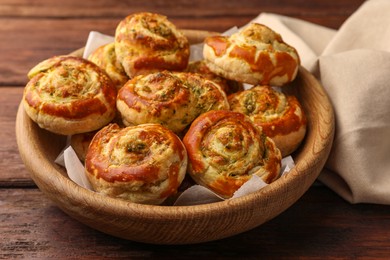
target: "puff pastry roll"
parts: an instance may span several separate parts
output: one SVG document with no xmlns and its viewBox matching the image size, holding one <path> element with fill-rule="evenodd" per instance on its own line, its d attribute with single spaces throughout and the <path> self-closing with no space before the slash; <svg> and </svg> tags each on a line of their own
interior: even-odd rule
<svg viewBox="0 0 390 260">
<path fill-rule="evenodd" d="M 72 135 L 70 138 L 70 144 L 73 149 L 78 157 L 82 162 L 84 162 L 89 146 L 89 145 L 97 131 L 93 131 L 91 132 L 83 133 Z"/>
<path fill-rule="evenodd" d="M 189 58 L 189 44 L 188 40 L 165 16 L 158 14 L 145 12 L 133 14 L 128 16 L 119 23 L 116 29 L 115 36 L 115 51 L 118 59 L 123 66 L 128 76 L 131 78 L 138 75 L 164 70 L 180 71 L 184 70 L 187 66 Z"/>
<path fill-rule="evenodd" d="M 192 123 L 183 140 L 187 150 L 189 160 L 188 171 L 192 178 L 199 184 L 207 187 L 224 198 L 228 198 L 232 196 L 236 190 L 242 186 L 253 175 L 257 175 L 263 179 L 266 183 L 270 183 L 280 177 L 281 155 L 273 141 L 269 138 L 262 134 L 261 129 L 256 126 L 248 117 L 241 113 L 221 110 L 222 111 L 210 111 L 200 116 Z"/>
<path fill-rule="evenodd" d="M 286 95 L 283 93 L 276 90 L 269 86 L 257 86 L 250 89 L 230 95 L 228 98 L 230 106 L 232 111 L 240 112 L 246 115 L 257 125 L 262 128 L 263 132 L 274 141 L 284 157 L 295 151 L 303 139 L 306 132 L 307 120 L 303 109 L 297 98 L 292 95 Z"/>
<path fill-rule="evenodd" d="M 90 145 L 86 156 L 85 167 L 87 176 L 94 190 L 107 196 L 129 200 L 136 203 L 149 204 L 160 204 L 168 197 L 176 193 L 179 186 L 184 179 L 188 160 L 186 150 L 182 142 L 174 133 L 162 126 L 157 124 L 147 124 L 136 126 L 121 128 L 116 124 L 110 124 L 99 131 L 94 137 Z"/>
<path fill-rule="evenodd" d="M 213 36 L 205 39 L 203 54 L 209 68 L 216 74 L 229 79 L 254 85 L 264 85 L 281 86 L 295 79 L 299 67 L 300 61 L 297 51 L 292 47 L 285 43 L 280 35 L 263 24 L 252 23 L 245 28 L 229 37 L 225 36 Z"/>
<path fill-rule="evenodd" d="M 130 80 L 119 90 L 117 100 L 117 108 L 122 118 L 125 125 L 135 125 L 147 123 L 158 123 L 168 128 L 178 134 L 186 128 L 196 117 L 205 112 L 211 110 L 216 110 L 229 109 L 229 107 L 226 95 L 222 90 L 219 85 L 212 81 L 204 78 L 198 74 L 182 72 L 177 72 L 163 71 L 145 75 L 140 75 Z"/>
<path fill-rule="evenodd" d="M 219 85 L 220 85 L 223 91 L 228 95 L 239 91 L 244 90 L 243 84 L 236 81 L 226 79 L 217 75 L 210 70 L 207 66 L 205 60 L 197 60 L 199 61 L 195 61 L 189 62 L 188 66 L 186 70 L 188 72 L 196 73 L 200 74 L 204 77 L 215 82 Z"/>
<path fill-rule="evenodd" d="M 94 63 L 104 70 L 109 76 L 112 80 L 115 85 L 118 89 L 124 85 L 128 81 L 129 77 L 128 77 L 119 61 L 117 60 L 115 52 L 115 45 L 113 41 L 112 43 L 106 44 L 101 46 L 96 49 L 88 56 L 88 60 L 92 61 Z"/>
<path fill-rule="evenodd" d="M 106 73 L 96 65 L 91 62 L 81 58 L 70 56 L 58 56 L 47 59 L 36 66 L 28 73 L 30 80 L 27 84 L 24 90 L 23 101 L 24 109 L 31 119 L 37 123 L 40 127 L 55 133 L 65 135 L 69 135 L 96 130 L 104 126 L 114 118 L 116 113 L 116 98 L 117 92 L 113 83 Z"/>
</svg>

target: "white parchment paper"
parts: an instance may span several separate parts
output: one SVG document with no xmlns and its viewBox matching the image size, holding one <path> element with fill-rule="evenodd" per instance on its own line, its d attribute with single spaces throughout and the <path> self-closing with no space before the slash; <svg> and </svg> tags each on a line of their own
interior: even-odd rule
<svg viewBox="0 0 390 260">
<path fill-rule="evenodd" d="M 87 189 L 92 190 L 91 185 L 86 175 L 84 166 L 77 156 L 75 152 L 71 146 L 68 146 L 63 152 L 59 154 L 55 161 L 56 163 L 65 167 L 69 178 L 77 184 Z M 183 192 L 174 203 L 175 206 L 181 206 L 196 205 L 221 201 L 224 199 L 207 188 L 200 185 L 194 185 Z M 243 185 L 235 193 L 232 198 L 237 198 L 259 190 L 268 185 L 260 177 L 253 175 L 250 180 Z M 282 159 L 281 175 L 287 174 L 295 165 L 292 157 L 289 156 Z"/>
<path fill-rule="evenodd" d="M 77 156 L 72 147 L 69 144 L 54 162 L 65 167 L 70 179 L 82 187 L 92 190 L 91 185 L 86 175 L 84 166 Z M 179 196 L 174 205 L 178 206 L 195 205 L 217 202 L 224 200 L 224 199 L 207 188 L 200 185 L 194 185 L 187 189 Z M 114 37 L 93 31 L 89 34 L 82 57 L 87 58 L 96 48 L 114 41 Z M 268 185 L 258 176 L 255 175 L 239 189 L 235 193 L 232 198 L 237 198 L 259 190 Z M 203 43 L 190 45 L 190 61 L 194 61 L 203 59 Z M 288 173 L 294 166 L 293 157 L 289 156 L 282 159 L 281 175 Z M 230 35 L 240 30 L 236 27 L 234 27 L 223 33 L 223 35 Z M 247 84 L 246 88 L 250 88 L 252 86 Z"/>
</svg>

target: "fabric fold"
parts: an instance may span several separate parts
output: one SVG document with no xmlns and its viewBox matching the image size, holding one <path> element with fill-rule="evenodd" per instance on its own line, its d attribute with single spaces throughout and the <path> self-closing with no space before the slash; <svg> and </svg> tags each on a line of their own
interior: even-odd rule
<svg viewBox="0 0 390 260">
<path fill-rule="evenodd" d="M 350 203 L 365 203 L 390 204 L 390 65 L 390 0 L 368 0 L 357 11 L 348 18 L 338 31 L 330 29 L 297 19 L 279 15 L 262 13 L 253 21 L 263 23 L 280 33 L 285 41 L 297 49 L 301 57 L 302 65 L 308 69 L 318 77 L 329 96 L 334 108 L 336 121 L 335 140 L 328 161 L 318 179 Z"/>
<path fill-rule="evenodd" d="M 352 203 L 367 202 L 385 204 L 390 204 L 390 112 L 390 90 L 389 86 L 390 78 L 390 52 L 364 49 L 356 49 L 335 54 L 320 57 L 319 65 L 322 84 L 325 86 L 335 111 L 336 125 L 336 132 L 333 146 L 326 165 L 326 170 L 319 179 L 337 192 L 344 195 L 348 201 Z M 341 181 L 333 177 L 336 172 L 349 187 L 348 189 L 333 183 Z"/>
<path fill-rule="evenodd" d="M 329 96 L 335 112 L 336 124 L 335 139 L 326 165 L 318 179 L 350 203 L 365 203 L 390 204 L 390 63 L 390 0 L 368 0 L 353 14 L 344 23 L 338 31 L 298 19 L 270 13 L 262 13 L 251 21 L 265 24 L 280 34 L 285 42 L 296 48 L 301 58 L 301 64 L 319 79 Z M 112 41 L 112 37 L 106 37 L 98 34 L 92 39 L 101 38 L 105 41 Z M 95 41 L 86 45 L 86 50 L 90 50 Z"/>
</svg>

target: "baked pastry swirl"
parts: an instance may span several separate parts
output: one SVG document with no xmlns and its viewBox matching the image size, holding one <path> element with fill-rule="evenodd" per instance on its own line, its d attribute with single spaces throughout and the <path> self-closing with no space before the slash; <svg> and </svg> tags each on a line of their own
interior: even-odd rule
<svg viewBox="0 0 390 260">
<path fill-rule="evenodd" d="M 257 86 L 250 89 L 230 95 L 228 98 L 231 110 L 245 114 L 257 125 L 262 128 L 263 132 L 272 139 L 280 150 L 283 157 L 288 155 L 295 151 L 305 136 L 307 122 L 305 114 L 297 98 L 292 95 L 286 95 L 283 93 L 276 90 L 269 86 Z"/>
<path fill-rule="evenodd" d="M 128 16 L 119 23 L 116 29 L 115 36 L 115 50 L 117 58 L 130 78 L 139 75 L 163 70 L 180 71 L 184 70 L 187 66 L 189 58 L 189 43 L 186 37 L 163 15 L 145 12 L 133 14 Z"/>
<path fill-rule="evenodd" d="M 116 57 L 115 50 L 115 45 L 113 41 L 112 43 L 106 44 L 101 46 L 96 49 L 88 56 L 88 60 L 92 61 L 94 63 L 104 70 L 110 77 L 117 88 L 118 89 L 124 85 L 128 80 L 129 78 L 125 72 L 122 66 L 119 62 Z"/>
<path fill-rule="evenodd" d="M 89 146 L 89 145 L 97 131 L 91 131 L 93 132 L 89 132 L 77 134 L 70 136 L 70 144 L 73 149 L 80 160 L 80 161 L 84 162 Z"/>
<path fill-rule="evenodd" d="M 121 128 L 116 124 L 110 124 L 98 132 L 93 138 L 88 150 L 85 163 L 86 173 L 94 190 L 108 196 L 133 201 L 131 202 L 146 204 L 160 204 L 168 197 L 176 193 L 178 188 L 185 176 L 187 164 L 187 155 L 186 150 L 182 142 L 173 132 L 158 124 L 147 124 L 136 126 Z"/>
<path fill-rule="evenodd" d="M 264 135 L 258 127 L 247 117 L 241 113 L 230 111 L 210 111 L 201 115 L 192 123 L 183 140 L 187 150 L 189 159 L 188 171 L 192 178 L 199 184 L 208 187 L 216 193 L 225 198 L 231 197 L 237 189 L 250 179 L 252 175 L 257 175 L 262 178 L 264 182 L 270 183 L 277 179 L 280 175 L 281 155 L 279 151 L 272 140 Z"/>
<path fill-rule="evenodd" d="M 229 79 L 254 85 L 264 85 L 281 86 L 295 79 L 300 62 L 298 54 L 294 48 L 285 43 L 280 35 L 263 24 L 252 23 L 245 28 L 229 37 L 225 36 L 213 36 L 205 39 L 203 54 L 209 68 L 216 74 Z"/>
<path fill-rule="evenodd" d="M 124 125 L 135 125 L 147 123 L 158 123 L 170 129 L 178 134 L 182 131 L 199 115 L 210 110 L 216 110 L 229 109 L 226 95 L 216 83 L 206 79 L 198 74 L 182 72 L 177 72 L 163 71 L 145 75 L 140 75 L 130 80 L 119 90 L 117 98 L 117 108 L 122 117 Z"/>
<path fill-rule="evenodd" d="M 244 90 L 243 84 L 236 81 L 226 79 L 217 75 L 210 70 L 207 66 L 205 60 L 199 60 L 195 61 L 190 61 L 186 70 L 188 72 L 197 73 L 208 79 L 213 81 L 219 85 L 226 94 L 227 95 L 243 90 Z"/>
<path fill-rule="evenodd" d="M 102 127 L 109 123 L 115 117 L 116 109 L 116 97 L 117 91 L 111 80 L 103 70 L 93 63 L 81 58 L 70 56 L 55 56 L 40 63 L 30 70 L 28 74 L 30 79 L 24 90 L 23 102 L 24 108 L 29 117 L 34 121 L 42 128 L 58 134 L 67 135 L 93 131 Z"/>
</svg>

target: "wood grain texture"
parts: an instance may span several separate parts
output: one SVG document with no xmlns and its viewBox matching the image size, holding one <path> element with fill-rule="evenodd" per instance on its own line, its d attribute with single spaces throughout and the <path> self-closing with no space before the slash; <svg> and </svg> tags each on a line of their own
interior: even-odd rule
<svg viewBox="0 0 390 260">
<path fill-rule="evenodd" d="M 61 211 L 37 189 L 24 187 L 34 185 L 18 154 L 14 130 L 15 119 L 23 88 L 27 81 L 26 73 L 36 63 L 53 55 L 71 52 L 84 44 L 90 29 L 110 34 L 119 20 L 132 11 L 157 11 L 165 14 L 182 28 L 190 28 L 204 30 L 223 31 L 233 26 L 245 24 L 261 12 L 273 12 L 313 22 L 337 29 L 365 0 L 322 1 L 291 0 L 193 1 L 170 0 L 166 1 L 119 1 L 87 0 L 83 1 L 35 0 L 0 0 L 0 102 L 0 241 L 0 258 L 78 259 L 105 258 L 170 258 L 175 255 L 184 258 L 209 258 L 288 259 L 387 259 L 390 252 L 390 215 L 388 206 L 364 204 L 356 205 L 348 204 L 327 188 L 315 185 L 295 204 L 276 218 L 254 229 L 229 238 L 197 245 L 163 246 L 144 244 L 117 238 L 101 233 L 82 224 Z"/>
<path fill-rule="evenodd" d="M 186 207 L 166 207 L 135 204 L 107 197 L 81 188 L 64 176 L 64 170 L 59 168 L 53 161 L 63 147 L 65 138 L 50 133 L 38 127 L 26 114 L 22 105 L 18 111 L 16 126 L 16 133 L 19 150 L 22 158 L 38 187 L 64 211 L 81 222 L 96 229 L 115 236 L 131 240 L 156 244 L 189 244 L 215 240 L 238 234 L 258 226 L 280 214 L 297 201 L 317 178 L 329 154 L 334 134 L 334 116 L 330 102 L 324 90 L 317 80 L 306 70 L 301 67 L 296 80 L 291 85 L 286 87 L 296 92 L 308 115 L 308 130 L 304 142 L 296 155 L 296 166 L 290 172 L 258 192 L 233 200 L 227 200 L 223 202 Z M 201 42 L 209 32 L 189 31 L 184 32 L 191 43 Z"/>
<path fill-rule="evenodd" d="M 107 2 L 103 0 L 97 1 L 85 1 L 81 2 L 76 0 L 63 1 L 37 0 L 32 5 L 29 1 L 23 0 L 1 0 L 0 15 L 6 17 L 13 17 L 17 16 L 30 17 L 63 18 L 76 18 L 81 17 L 85 18 L 118 17 L 122 17 L 132 12 L 139 12 L 144 11 L 157 12 L 168 16 L 177 19 L 182 17 L 186 19 L 191 16 L 204 18 L 205 17 L 246 17 L 250 18 L 262 12 L 275 12 L 295 17 L 319 17 L 317 18 L 328 17 L 320 23 L 328 26 L 334 20 L 336 20 L 335 28 L 346 18 L 346 13 L 350 13 L 360 6 L 363 0 L 341 0 L 334 2 L 315 0 L 310 1 L 298 0 L 294 1 L 288 0 L 274 0 L 254 1 L 250 0 L 230 1 L 226 2 L 222 1 L 216 1 L 200 0 L 195 2 L 187 0 L 154 1 L 136 2 L 129 0 L 124 1 L 116 0 Z"/>
<path fill-rule="evenodd" d="M 4 62 L 0 62 L 0 85 L 24 85 L 26 81 L 26 74 L 28 70 L 40 61 L 55 55 L 68 53 L 84 45 L 91 30 L 95 30 L 108 34 L 114 34 L 115 28 L 121 19 L 130 13 L 142 11 L 158 12 L 165 15 L 180 28 L 215 31 L 222 32 L 234 26 L 243 26 L 262 12 L 272 12 L 287 15 L 333 28 L 338 28 L 348 15 L 355 11 L 364 0 L 324 1 L 320 0 L 306 1 L 275 0 L 259 1 L 248 0 L 238 1 L 210 1 L 206 0 L 196 1 L 185 0 L 175 1 L 94 1 L 63 1 L 37 0 L 32 4 L 26 0 L 0 0 L 0 40 L 0 48 Z"/>
<path fill-rule="evenodd" d="M 322 186 L 315 186 L 310 189 L 298 202 L 278 217 L 259 227 L 239 235 L 217 241 L 194 245 L 170 246 L 164 246 L 139 243 L 109 236 L 88 227 L 69 217 L 59 209 L 37 189 L 8 189 L 0 190 L 1 210 L 0 215 L 0 259 L 33 258 L 43 259 L 142 258 L 170 258 L 176 257 L 183 259 L 204 257 L 221 259 L 228 258 L 253 259 L 330 259 L 387 259 L 390 248 L 390 230 L 384 227 L 390 226 L 390 220 L 387 206 L 375 205 L 351 205 L 341 200 L 330 190 Z"/>
<path fill-rule="evenodd" d="M 15 128 L 15 122 L 17 109 L 21 99 L 22 98 L 23 88 L 19 87 L 0 87 L 0 102 L 1 106 L 0 113 L 0 169 L 0 187 L 35 186 L 30 177 L 30 173 L 26 169 L 20 157 L 16 143 Z"/>
</svg>

